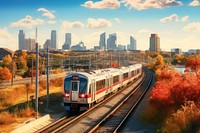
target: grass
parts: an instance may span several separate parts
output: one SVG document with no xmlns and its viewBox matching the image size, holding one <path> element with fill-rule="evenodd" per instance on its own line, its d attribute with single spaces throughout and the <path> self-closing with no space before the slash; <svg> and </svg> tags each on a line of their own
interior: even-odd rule
<svg viewBox="0 0 200 133">
<path fill-rule="evenodd" d="M 30 96 L 35 95 L 35 85 L 29 84 L 25 85 L 19 85 L 11 87 L 8 87 L 4 89 L 0 90 L 0 125 L 4 124 L 11 124 L 17 121 L 17 119 L 28 117 L 33 117 L 35 116 L 35 112 L 33 108 L 32 109 L 32 104 L 31 106 L 27 106 L 27 89 L 28 91 L 28 96 Z M 60 79 L 57 79 L 50 81 L 50 88 L 49 92 L 50 92 L 50 97 L 54 96 L 53 97 L 53 100 L 58 99 L 58 97 L 62 97 L 62 93 L 63 78 L 58 78 Z M 39 95 L 40 99 L 44 99 L 38 102 L 41 104 L 39 112 L 40 111 L 44 111 L 45 107 L 44 100 L 45 102 L 46 88 L 46 81 L 41 81 L 39 84 Z M 29 101 L 29 105 L 31 103 L 29 97 L 28 97 Z M 54 95 L 51 96 L 51 93 L 52 94 Z"/>
</svg>

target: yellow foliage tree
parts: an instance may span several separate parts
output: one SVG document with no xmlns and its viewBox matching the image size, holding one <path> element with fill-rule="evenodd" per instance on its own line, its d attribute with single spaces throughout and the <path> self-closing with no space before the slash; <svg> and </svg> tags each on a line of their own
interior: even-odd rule
<svg viewBox="0 0 200 133">
<path fill-rule="evenodd" d="M 159 54 L 156 58 L 156 61 L 154 66 L 154 70 L 157 71 L 158 69 L 162 69 L 164 66 L 164 60 L 162 56 L 160 55 Z"/>
<path fill-rule="evenodd" d="M 8 68 L 0 68 L 0 80 L 8 80 L 12 78 L 12 74 L 10 72 Z"/>
<path fill-rule="evenodd" d="M 7 55 L 3 58 L 3 60 L 7 68 L 11 69 L 12 62 L 12 58 L 9 54 Z"/>
</svg>

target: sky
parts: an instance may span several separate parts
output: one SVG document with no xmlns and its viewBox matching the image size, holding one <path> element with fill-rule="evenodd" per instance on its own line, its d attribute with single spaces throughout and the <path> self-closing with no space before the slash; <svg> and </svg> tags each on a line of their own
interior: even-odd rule
<svg viewBox="0 0 200 133">
<path fill-rule="evenodd" d="M 24 30 L 26 38 L 35 38 L 35 29 L 38 28 L 38 43 L 43 46 L 46 39 L 50 39 L 51 30 L 56 30 L 58 39 L 58 48 L 61 49 L 65 41 L 65 33 L 72 33 L 72 46 L 82 41 L 83 41 L 88 49 L 99 44 L 99 37 L 101 33 L 106 32 L 106 36 L 108 39 L 109 34 L 117 33 L 117 44 L 121 44 L 126 45 L 130 43 L 129 37 L 132 36 L 137 40 L 137 50 L 145 50 L 149 49 L 149 38 L 152 33 L 158 34 L 160 38 L 160 45 L 162 50 L 169 51 L 173 48 L 180 48 L 184 51 L 191 49 L 200 49 L 200 1 L 196 0 L 92 0 L 18 0 L 0 0 L 0 47 L 8 48 L 12 50 L 18 50 L 18 34 L 19 30 Z"/>
</svg>

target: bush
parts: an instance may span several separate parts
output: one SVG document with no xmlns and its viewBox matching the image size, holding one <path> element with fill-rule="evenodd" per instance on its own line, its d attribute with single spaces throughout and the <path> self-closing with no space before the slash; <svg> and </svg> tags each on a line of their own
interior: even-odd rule
<svg viewBox="0 0 200 133">
<path fill-rule="evenodd" d="M 56 69 L 54 72 L 54 74 L 57 74 L 62 73 L 62 70 L 60 69 Z"/>
<path fill-rule="evenodd" d="M 1 112 L 0 115 L 0 124 L 10 124 L 15 122 L 16 120 L 16 119 L 13 114 L 11 114 L 7 112 Z"/>
<path fill-rule="evenodd" d="M 198 107 L 193 103 L 195 102 L 186 102 L 184 106 L 171 116 L 168 118 L 167 118 L 163 128 L 163 133 L 194 133 L 200 131 L 200 111 Z"/>
</svg>

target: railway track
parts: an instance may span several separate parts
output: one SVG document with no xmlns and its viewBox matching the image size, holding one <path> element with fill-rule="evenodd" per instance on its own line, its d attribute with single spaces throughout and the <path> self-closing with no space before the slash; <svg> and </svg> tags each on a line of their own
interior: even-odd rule
<svg viewBox="0 0 200 133">
<path fill-rule="evenodd" d="M 121 103 L 111 112 L 107 114 L 107 116 L 97 124 L 96 125 L 96 126 L 90 128 L 87 132 L 91 133 L 98 132 L 112 132 L 116 133 L 121 127 L 128 117 L 134 110 L 140 102 L 147 91 L 149 87 L 151 84 L 153 78 L 151 73 L 149 72 L 146 77 L 145 82 L 139 87 Z"/>
<path fill-rule="evenodd" d="M 105 100 L 97 104 L 91 108 L 87 111 L 78 116 L 68 117 L 64 117 L 60 119 L 46 127 L 36 132 L 44 133 L 51 132 L 53 133 L 56 132 L 79 132 L 85 132 L 90 131 L 90 127 L 93 126 L 93 127 L 102 119 L 102 115 L 104 117 L 109 112 L 113 110 L 118 104 L 124 100 L 125 95 L 129 94 L 129 95 L 145 82 L 144 80 L 146 79 L 146 74 L 145 76 L 143 74 L 143 77 L 135 82 L 138 84 L 134 86 L 135 89 L 132 88 L 128 89 L 122 89 L 113 95 L 109 97 Z M 111 102 L 114 101 L 116 102 Z"/>
</svg>

